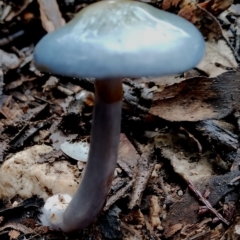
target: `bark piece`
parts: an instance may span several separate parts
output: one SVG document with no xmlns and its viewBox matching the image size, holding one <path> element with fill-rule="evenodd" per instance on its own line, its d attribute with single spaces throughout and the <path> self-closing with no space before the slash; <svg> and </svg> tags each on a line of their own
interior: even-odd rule
<svg viewBox="0 0 240 240">
<path fill-rule="evenodd" d="M 150 109 L 150 113 L 170 121 L 196 121 L 208 119 L 219 119 L 225 117 L 234 110 L 240 109 L 240 72 L 229 71 L 215 78 L 199 77 L 189 79 L 177 84 L 167 87 L 162 92 L 153 92 L 153 101 Z"/>
</svg>

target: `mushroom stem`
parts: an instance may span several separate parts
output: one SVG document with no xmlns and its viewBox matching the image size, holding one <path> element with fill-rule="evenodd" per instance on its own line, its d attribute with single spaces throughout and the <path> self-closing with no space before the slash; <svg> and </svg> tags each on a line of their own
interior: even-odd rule
<svg viewBox="0 0 240 240">
<path fill-rule="evenodd" d="M 77 191 L 71 202 L 69 204 L 63 216 L 63 224 L 65 232 L 76 231 L 87 226 L 92 222 L 103 207 L 112 182 L 117 159 L 119 141 L 121 120 L 122 97 L 123 95 L 121 79 L 95 80 L 95 103 L 94 108 L 89 156 L 84 175 Z"/>
</svg>

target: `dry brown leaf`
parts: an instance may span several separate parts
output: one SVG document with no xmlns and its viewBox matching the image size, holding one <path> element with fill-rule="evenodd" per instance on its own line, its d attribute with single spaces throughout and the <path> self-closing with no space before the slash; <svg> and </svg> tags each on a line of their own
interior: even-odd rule
<svg viewBox="0 0 240 240">
<path fill-rule="evenodd" d="M 43 27 L 47 32 L 51 32 L 60 27 L 65 25 L 65 21 L 62 17 L 57 3 L 56 0 L 50 0 L 52 1 L 46 0 L 38 0 L 40 7 L 40 13 Z"/>
<path fill-rule="evenodd" d="M 178 14 L 182 17 L 186 19 L 196 25 L 199 29 L 205 38 L 205 39 L 213 41 L 213 40 L 217 40 L 223 37 L 222 30 L 222 29 L 218 21 L 214 16 L 204 9 L 195 4 L 189 4 L 184 7 L 180 10 Z"/>
<path fill-rule="evenodd" d="M 145 221 L 144 216 L 140 209 L 136 209 L 138 210 L 133 210 L 123 218 L 123 221 L 132 225 L 135 225 L 137 229 L 138 228 L 142 228 L 143 224 L 144 226 Z"/>
<path fill-rule="evenodd" d="M 206 157 L 202 157 L 200 161 L 198 162 L 190 162 L 190 159 L 186 159 L 184 155 L 185 154 L 178 153 L 180 154 L 174 154 L 174 152 L 168 149 L 162 149 L 162 155 L 166 158 L 170 160 L 175 172 L 182 176 L 185 180 L 196 181 L 202 177 L 211 176 L 213 173 L 211 164 L 208 161 L 210 160 Z"/>
<path fill-rule="evenodd" d="M 183 240 L 184 239 L 196 239 L 213 240 L 215 239 L 211 239 L 210 236 L 211 235 L 209 227 L 208 228 L 207 223 L 210 221 L 204 220 L 207 222 L 202 222 L 198 224 L 186 224 L 181 230 L 180 234 Z"/>
<path fill-rule="evenodd" d="M 29 234 L 34 232 L 33 231 L 31 228 L 29 228 L 22 224 L 13 222 L 14 223 L 7 223 L 4 225 L 0 227 L 0 232 L 1 232 L 7 229 L 7 228 L 11 228 L 19 231 L 25 234 Z"/>
<path fill-rule="evenodd" d="M 220 14 L 231 6 L 233 2 L 233 0 L 211 0 L 209 1 L 204 1 L 206 2 L 199 3 L 199 7 L 200 6 L 205 9 L 211 13 L 216 16 Z"/>
<path fill-rule="evenodd" d="M 206 45 L 206 52 L 204 57 L 200 63 L 197 68 L 207 73 L 211 77 L 215 77 L 225 72 L 230 68 L 234 69 L 238 67 L 235 57 L 235 53 L 230 45 L 224 37 L 222 29 L 218 21 L 214 16 L 204 9 L 192 4 L 193 5 L 188 5 L 179 11 L 179 15 L 185 18 L 198 26 L 200 30 L 204 36 L 207 40 Z"/>
<path fill-rule="evenodd" d="M 119 151 L 117 163 L 128 175 L 128 176 L 132 178 L 134 173 L 134 169 L 135 169 L 137 164 L 140 157 L 134 147 L 128 139 L 125 134 L 121 134 L 120 137 Z"/>
<path fill-rule="evenodd" d="M 19 108 L 18 104 L 11 101 L 12 100 L 12 96 L 8 96 L 4 101 L 4 102 L 1 108 L 0 107 L 0 112 L 6 119 L 11 120 L 12 120 L 22 115 L 23 115 L 23 113 L 22 109 Z"/>
<path fill-rule="evenodd" d="M 201 20 L 200 18 L 200 14 L 198 9 L 196 5 L 194 4 L 191 4 L 187 5 L 181 9 L 178 13 L 178 15 L 179 15 L 184 18 L 193 23 L 194 24 L 195 24 Z"/>
<path fill-rule="evenodd" d="M 211 152 L 203 152 L 200 161 L 193 161 L 193 159 L 197 160 L 198 155 L 196 151 L 198 150 L 197 144 L 192 141 L 192 142 L 183 135 L 174 132 L 170 133 L 159 134 L 159 136 L 155 138 L 155 146 L 160 149 L 162 156 L 170 161 L 171 165 L 173 166 L 174 172 L 178 173 L 185 181 L 197 181 L 202 178 L 211 176 L 213 173 L 213 168 L 209 161 L 214 161 L 211 156 Z M 195 151 L 191 150 L 195 144 Z M 185 146 L 187 140 L 188 143 L 190 144 Z"/>
<path fill-rule="evenodd" d="M 234 220 L 232 225 L 225 233 L 220 239 L 221 240 L 239 240 L 240 238 L 240 217 L 238 213 Z"/>
<path fill-rule="evenodd" d="M 22 115 L 23 114 L 22 110 L 11 109 L 7 107 L 3 106 L 0 110 L 0 112 L 6 119 L 11 120 L 15 119 L 17 117 Z"/>
<path fill-rule="evenodd" d="M 25 77 L 21 76 L 20 78 L 15 81 L 10 82 L 10 83 L 5 85 L 5 89 L 6 91 L 14 89 L 20 86 L 25 82 L 32 81 L 36 80 L 36 77 L 30 78 Z"/>
<path fill-rule="evenodd" d="M 212 219 L 207 219 L 201 223 L 195 224 L 199 221 L 199 217 L 198 211 L 200 205 L 204 205 L 198 200 L 198 197 L 193 195 L 192 192 L 187 191 L 182 199 L 172 204 L 169 210 L 167 217 L 163 222 L 164 230 L 164 236 L 169 237 L 176 232 L 173 231 L 176 225 L 181 225 L 185 228 L 191 226 L 200 232 L 204 232 L 203 229 L 205 225 L 205 232 L 210 228 L 205 224 Z M 226 174 L 217 176 L 212 176 L 204 178 L 198 180 L 194 183 L 195 189 L 201 193 L 203 193 L 207 190 L 210 192 L 207 199 L 211 206 L 215 207 L 214 206 L 229 193 L 233 191 L 235 187 L 228 184 L 231 180 L 238 176 L 239 176 L 239 171 L 237 170 Z M 186 234 L 188 232 L 192 236 L 196 234 L 196 230 L 192 232 L 190 227 L 190 229 L 185 229 Z M 185 239 L 190 239 L 189 237 Z M 202 229 L 202 231 L 199 230 Z M 217 232 L 214 233 L 217 234 Z"/>
<path fill-rule="evenodd" d="M 18 15 L 27 8 L 27 6 L 34 0 L 24 0 L 23 3 L 22 3 L 20 8 L 15 9 L 11 9 L 11 11 L 8 15 L 5 20 L 7 21 L 11 21 L 14 17 Z"/>
<path fill-rule="evenodd" d="M 10 237 L 10 239 L 17 239 L 20 234 L 20 232 L 15 230 L 11 230 L 8 234 Z"/>
<path fill-rule="evenodd" d="M 18 67 L 20 63 L 20 61 L 18 57 L 14 54 L 11 53 L 11 54 L 4 51 L 0 49 L 0 66 L 2 66 L 2 67 L 6 72 L 9 69 L 13 69 Z"/>
<path fill-rule="evenodd" d="M 170 237 L 176 233 L 177 231 L 181 230 L 181 229 L 183 225 L 184 224 L 178 223 L 173 225 L 172 224 L 171 228 L 166 229 L 169 231 L 166 231 L 165 229 L 165 235 L 166 237 Z"/>
<path fill-rule="evenodd" d="M 203 59 L 197 67 L 199 69 L 205 72 L 210 76 L 208 77 L 215 77 L 225 72 L 230 68 L 231 69 L 236 69 L 238 66 L 233 53 L 231 49 L 224 39 L 220 40 L 216 41 L 218 42 L 207 42 L 206 45 L 206 53 Z"/>
<path fill-rule="evenodd" d="M 46 82 L 42 87 L 43 88 L 43 92 L 47 91 L 51 91 L 52 89 L 56 88 L 59 82 L 59 79 L 53 76 L 50 76 L 48 80 Z"/>
<path fill-rule="evenodd" d="M 162 4 L 162 9 L 165 10 L 166 10 L 172 7 L 178 7 L 181 3 L 183 0 L 164 0 Z"/>
<path fill-rule="evenodd" d="M 154 92 L 152 105 L 150 108 L 150 113 L 170 121 L 195 121 L 209 119 L 219 119 L 224 117 L 234 110 L 240 109 L 240 72 L 229 71 L 215 78 L 200 77 L 189 79 L 177 84 L 167 87 L 162 92 Z"/>
<path fill-rule="evenodd" d="M 161 209 L 158 202 L 158 197 L 156 196 L 152 196 L 150 199 L 150 205 L 149 216 L 150 222 L 152 226 L 153 230 L 155 228 L 157 228 L 161 226 L 161 222 L 159 217 Z"/>
</svg>

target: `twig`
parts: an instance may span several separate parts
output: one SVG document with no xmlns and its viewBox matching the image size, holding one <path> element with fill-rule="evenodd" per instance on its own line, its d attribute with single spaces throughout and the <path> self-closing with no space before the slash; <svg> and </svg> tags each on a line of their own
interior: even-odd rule
<svg viewBox="0 0 240 240">
<path fill-rule="evenodd" d="M 180 130 L 185 131 L 191 139 L 193 139 L 197 144 L 199 152 L 199 158 L 201 156 L 202 152 L 202 147 L 199 141 L 190 133 L 184 128 L 181 126 L 180 125 Z"/>
<path fill-rule="evenodd" d="M 211 213 L 213 213 L 216 217 L 227 225 L 231 224 L 220 214 L 212 207 L 209 201 L 205 199 L 202 195 L 195 187 L 191 181 L 188 181 L 188 186 L 191 191 L 195 193 L 195 194 L 201 202 L 205 204 L 205 205 Z"/>
<path fill-rule="evenodd" d="M 34 231 L 30 228 L 29 228 L 22 224 L 18 223 L 8 223 L 4 225 L 5 226 L 0 227 L 0 231 L 2 231 L 6 229 L 7 228 L 11 228 L 15 230 L 19 231 L 25 234 L 34 233 Z"/>
<path fill-rule="evenodd" d="M 0 41 L 0 47 L 4 46 L 11 43 L 12 41 L 26 33 L 23 31 L 25 30 L 21 30 L 17 32 L 15 32 L 15 33 L 4 38 L 1 38 Z"/>
<path fill-rule="evenodd" d="M 238 176 L 234 178 L 229 182 L 229 185 L 234 185 L 235 182 L 239 180 L 240 180 L 240 176 Z"/>
</svg>

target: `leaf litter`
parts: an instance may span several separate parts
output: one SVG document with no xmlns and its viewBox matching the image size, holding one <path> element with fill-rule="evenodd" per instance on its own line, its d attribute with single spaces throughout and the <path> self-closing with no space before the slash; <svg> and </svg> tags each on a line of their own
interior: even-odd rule
<svg viewBox="0 0 240 240">
<path fill-rule="evenodd" d="M 239 37 L 239 5 L 230 0 L 220 1 L 216 0 L 206 1 L 175 0 L 173 1 L 149 1 L 159 7 L 184 17 L 195 24 L 203 34 L 206 40 L 207 51 L 203 61 L 194 69 L 177 76 L 157 78 L 125 79 L 121 142 L 114 180 L 105 207 L 95 222 L 79 234 L 68 236 L 68 239 L 151 239 L 239 239 L 239 225 L 238 203 L 239 193 L 239 107 Z M 6 239 L 66 239 L 64 234 L 38 225 L 38 214 L 44 199 L 51 195 L 63 191 L 74 195 L 86 163 L 76 163 L 70 149 L 81 141 L 89 143 L 94 100 L 92 79 L 73 79 L 41 73 L 35 69 L 32 60 L 33 47 L 45 33 L 52 31 L 71 19 L 75 13 L 88 4 L 88 2 L 61 0 L 60 1 L 0 1 L 1 28 L 0 51 L 0 173 L 0 236 Z M 69 149 L 63 154 L 60 146 L 67 143 Z M 27 200 L 32 200 L 28 208 L 25 204 Z"/>
</svg>

